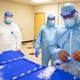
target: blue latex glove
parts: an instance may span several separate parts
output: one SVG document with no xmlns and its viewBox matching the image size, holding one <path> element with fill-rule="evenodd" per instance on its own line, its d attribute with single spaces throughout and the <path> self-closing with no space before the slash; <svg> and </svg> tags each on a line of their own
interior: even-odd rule
<svg viewBox="0 0 80 80">
<path fill-rule="evenodd" d="M 35 54 L 37 58 L 39 54 L 39 49 L 38 48 L 35 50 Z"/>
</svg>

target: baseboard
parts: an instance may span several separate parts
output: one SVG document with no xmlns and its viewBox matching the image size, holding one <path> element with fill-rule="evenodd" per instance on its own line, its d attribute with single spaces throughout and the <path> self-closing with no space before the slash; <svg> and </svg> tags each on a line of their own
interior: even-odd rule
<svg viewBox="0 0 80 80">
<path fill-rule="evenodd" d="M 36 40 L 29 40 L 27 41 L 22 41 L 22 43 L 33 42 Z"/>
</svg>

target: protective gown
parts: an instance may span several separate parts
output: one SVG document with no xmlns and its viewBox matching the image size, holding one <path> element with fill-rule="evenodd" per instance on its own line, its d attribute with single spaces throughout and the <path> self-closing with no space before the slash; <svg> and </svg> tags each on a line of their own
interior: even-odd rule
<svg viewBox="0 0 80 80">
<path fill-rule="evenodd" d="M 69 27 L 64 25 L 63 24 L 62 29 L 57 29 L 55 36 L 55 41 L 54 42 L 56 43 L 51 46 L 53 47 L 51 51 L 53 51 L 51 53 L 55 54 L 55 55 L 58 59 L 59 53 L 61 50 L 65 50 L 67 52 L 68 56 L 69 57 L 73 60 L 71 61 L 73 65 L 69 67 L 71 68 L 70 71 L 71 73 L 78 77 L 80 77 L 80 62 L 77 61 L 72 58 L 73 51 L 74 52 L 78 50 L 80 50 L 80 20 L 78 16 L 75 20 L 75 25 L 73 27 Z M 55 45 L 55 49 L 54 47 Z M 68 65 L 70 65 L 69 63 Z"/>
<path fill-rule="evenodd" d="M 55 35 L 56 29 L 56 25 L 52 26 L 49 26 L 47 22 L 44 26 L 42 26 L 39 32 L 38 37 L 35 44 L 35 48 L 40 48 L 40 43 L 42 46 L 41 45 L 42 49 L 42 65 L 48 65 L 49 60 L 51 59 L 51 65 L 54 65 L 54 61 L 56 60 L 55 56 L 52 54 L 51 53 L 51 46 L 53 43 Z"/>
<path fill-rule="evenodd" d="M 22 42 L 21 33 L 19 28 L 15 23 L 11 22 L 13 23 L 6 25 L 8 24 L 2 23 L 0 26 L 0 53 L 4 52 L 5 51 L 12 50 L 16 51 L 14 50 L 19 50 L 21 46 L 21 40 Z"/>
</svg>

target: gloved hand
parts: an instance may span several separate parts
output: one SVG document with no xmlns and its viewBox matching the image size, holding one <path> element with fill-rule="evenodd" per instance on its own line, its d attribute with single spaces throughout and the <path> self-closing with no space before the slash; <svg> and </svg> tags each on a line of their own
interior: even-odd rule
<svg viewBox="0 0 80 80">
<path fill-rule="evenodd" d="M 39 49 L 38 48 L 35 50 L 35 54 L 37 58 L 39 54 Z"/>
<path fill-rule="evenodd" d="M 59 58 L 62 62 L 66 62 L 64 61 L 68 60 L 67 56 L 68 58 L 67 53 L 67 52 L 63 50 L 61 52 L 60 50 Z"/>
<path fill-rule="evenodd" d="M 80 62 L 80 51 L 75 51 L 72 55 L 73 59 L 75 59 L 75 60 Z"/>
</svg>

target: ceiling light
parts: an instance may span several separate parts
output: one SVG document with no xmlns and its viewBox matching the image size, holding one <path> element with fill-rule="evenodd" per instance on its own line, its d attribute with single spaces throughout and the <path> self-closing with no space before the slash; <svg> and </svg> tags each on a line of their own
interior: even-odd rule
<svg viewBox="0 0 80 80">
<path fill-rule="evenodd" d="M 30 1 L 38 3 L 43 2 L 47 2 L 52 0 L 32 0 Z"/>
</svg>

